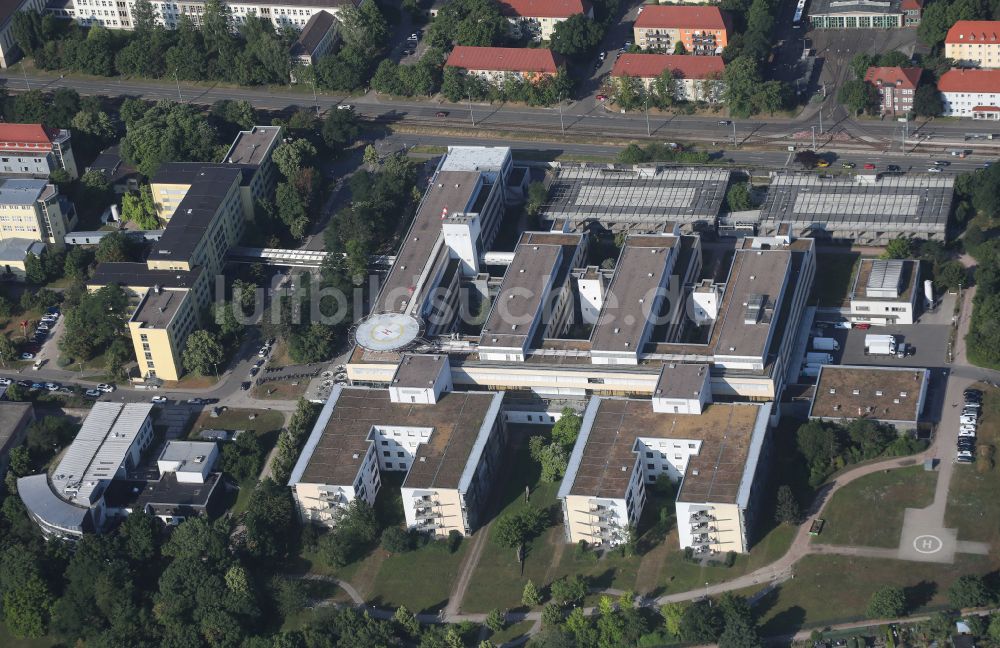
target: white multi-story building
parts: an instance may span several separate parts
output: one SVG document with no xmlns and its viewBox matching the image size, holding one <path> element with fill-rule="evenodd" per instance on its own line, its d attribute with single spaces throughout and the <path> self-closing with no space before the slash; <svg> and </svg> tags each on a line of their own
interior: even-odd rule
<svg viewBox="0 0 1000 648">
<path fill-rule="evenodd" d="M 499 465 L 505 434 L 502 410 L 503 392 L 451 392 L 451 372 L 447 356 L 404 356 L 388 389 L 335 387 L 323 409 L 288 480 L 302 520 L 325 526 L 336 525 L 336 511 L 358 498 L 372 504 L 382 485 L 381 473 L 385 471 L 403 472 L 402 497 L 408 527 L 444 537 L 454 530 L 467 536 L 482 524 L 488 492 L 499 477 Z"/>
<path fill-rule="evenodd" d="M 11 124 L 0 124 L 0 174 L 7 176 L 23 176 L 46 178 L 57 169 L 63 169 L 74 179 L 78 174 L 71 143 L 70 131 L 44 127 L 40 124 Z"/>
<path fill-rule="evenodd" d="M 304 29 L 312 16 L 324 11 L 334 16 L 345 7 L 360 5 L 360 1 L 356 3 L 351 0 L 279 0 L 255 2 L 244 1 L 222 3 L 230 12 L 234 28 L 238 27 L 248 16 L 253 15 L 269 18 L 277 29 L 289 26 L 300 30 Z M 74 0 L 73 6 L 65 8 L 69 16 L 84 25 L 99 24 L 110 29 L 134 29 L 134 0 Z M 200 25 L 204 11 L 204 2 L 193 0 L 175 2 L 153 0 L 152 4 L 158 23 L 170 29 L 176 28 L 183 16 L 188 16 L 196 25 Z"/>
<path fill-rule="evenodd" d="M 665 479 L 677 485 L 676 506 L 680 548 L 692 548 L 696 554 L 710 555 L 729 551 L 748 552 L 753 537 L 753 518 L 760 492 L 759 464 L 763 461 L 771 404 L 706 404 L 705 410 L 667 412 L 649 400 L 593 397 L 588 404 L 558 497 L 562 503 L 567 542 L 612 546 L 622 543 L 638 523 L 647 500 L 647 485 Z M 697 367 L 689 370 L 680 365 L 664 369 L 659 382 L 669 391 L 673 373 L 678 372 L 680 392 L 689 392 L 677 400 L 700 401 L 693 392 L 704 395 L 709 373 L 704 371 L 698 388 Z"/>
<path fill-rule="evenodd" d="M 917 302 L 919 294 L 919 270 L 920 262 L 915 260 L 895 260 L 863 259 L 856 274 L 850 297 L 850 321 L 860 323 L 866 323 L 876 325 L 913 324 L 916 316 Z"/>
<path fill-rule="evenodd" d="M 73 442 L 66 451 L 54 471 L 18 478 L 18 493 L 32 518 L 46 535 L 71 538 L 78 537 L 87 532 L 98 532 L 104 527 L 107 517 L 104 496 L 113 479 L 126 476 L 130 470 L 138 466 L 143 452 L 153 441 L 152 404 L 99 402 L 94 405 Z"/>
<path fill-rule="evenodd" d="M 944 116 L 967 117 L 984 120 L 1000 120 L 1000 69 L 956 69 L 945 72 L 938 81 L 938 88 L 942 96 Z"/>
</svg>

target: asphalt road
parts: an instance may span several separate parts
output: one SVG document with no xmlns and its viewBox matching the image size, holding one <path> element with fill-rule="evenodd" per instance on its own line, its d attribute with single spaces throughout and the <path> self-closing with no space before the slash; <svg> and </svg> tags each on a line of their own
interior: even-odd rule
<svg viewBox="0 0 1000 648">
<path fill-rule="evenodd" d="M 50 90 L 60 87 L 70 87 L 85 95 L 130 96 L 154 100 L 177 100 L 208 104 L 224 99 L 247 100 L 258 108 L 280 110 L 318 105 L 322 109 L 349 102 L 363 117 L 389 122 L 423 123 L 441 127 L 486 127 L 554 133 L 563 126 L 568 134 L 590 134 L 609 137 L 645 138 L 647 131 L 647 117 L 642 111 L 628 114 L 613 113 L 592 102 L 568 102 L 561 113 L 557 108 L 536 108 L 519 105 L 470 104 L 453 104 L 441 101 L 382 98 L 371 92 L 363 96 L 346 98 L 341 95 L 320 94 L 314 104 L 311 93 L 257 88 L 204 87 L 144 80 L 63 78 L 37 75 L 25 77 L 7 73 L 0 76 L 0 81 L 11 93 L 29 88 Z M 649 131 L 653 137 L 692 140 L 723 141 L 732 137 L 732 127 L 711 116 L 685 115 L 662 115 L 650 113 Z M 808 122 L 777 118 L 735 121 L 739 141 L 779 142 L 797 137 L 800 144 L 813 123 L 814 115 L 809 115 Z M 964 133 L 1000 133 L 1000 126 L 970 121 L 939 121 L 922 124 L 913 123 L 911 133 L 930 134 L 936 143 L 946 139 L 960 142 Z M 899 124 L 891 120 L 865 120 L 862 131 L 869 137 L 889 141 L 898 130 Z M 850 141 L 853 120 L 845 118 L 824 125 L 824 130 L 843 133 L 843 141 Z M 445 112 L 447 116 L 437 117 L 438 112 Z"/>
</svg>

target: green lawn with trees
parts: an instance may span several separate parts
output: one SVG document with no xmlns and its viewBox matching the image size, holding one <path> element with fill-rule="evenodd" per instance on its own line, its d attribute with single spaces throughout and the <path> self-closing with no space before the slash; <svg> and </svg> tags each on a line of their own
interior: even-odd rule
<svg viewBox="0 0 1000 648">
<path fill-rule="evenodd" d="M 822 535 L 813 539 L 813 543 L 885 547 L 895 547 L 899 544 L 905 508 L 924 508 L 933 502 L 937 473 L 924 471 L 922 464 L 910 467 L 875 473 L 858 479 L 837 491 L 824 508 L 820 515 L 826 520 Z"/>
</svg>

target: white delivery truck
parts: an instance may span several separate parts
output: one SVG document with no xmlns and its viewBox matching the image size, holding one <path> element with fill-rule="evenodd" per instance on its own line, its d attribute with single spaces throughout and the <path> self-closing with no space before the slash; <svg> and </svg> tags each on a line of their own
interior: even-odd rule
<svg viewBox="0 0 1000 648">
<path fill-rule="evenodd" d="M 815 337 L 812 341 L 812 348 L 817 351 L 836 351 L 840 348 L 837 340 L 833 338 L 821 337 Z"/>
<path fill-rule="evenodd" d="M 833 357 L 830 353 L 816 352 L 808 352 L 805 357 L 805 362 L 809 364 L 831 364 L 833 361 Z"/>
<path fill-rule="evenodd" d="M 882 334 L 867 334 L 865 340 L 865 353 L 868 355 L 895 355 L 897 350 L 897 345 L 895 336 Z"/>
</svg>

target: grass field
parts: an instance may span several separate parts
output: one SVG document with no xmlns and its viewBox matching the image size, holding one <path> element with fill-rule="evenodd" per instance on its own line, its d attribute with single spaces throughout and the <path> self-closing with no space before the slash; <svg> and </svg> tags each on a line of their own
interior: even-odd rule
<svg viewBox="0 0 1000 648">
<path fill-rule="evenodd" d="M 888 547 L 898 547 L 905 508 L 924 508 L 933 502 L 937 473 L 923 471 L 923 466 L 913 466 L 905 468 L 876 473 L 860 478 L 836 492 L 821 514 L 826 523 L 821 536 L 814 538 L 814 542 L 825 544 Z"/>
<path fill-rule="evenodd" d="M 296 400 L 304 395 L 309 384 L 309 379 L 301 379 L 294 381 L 274 381 L 259 385 L 255 385 L 252 389 L 252 394 L 255 399 L 289 400 Z"/>
<path fill-rule="evenodd" d="M 847 300 L 856 268 L 860 259 L 860 253 L 817 253 L 816 258 L 817 271 L 810 301 L 821 306 L 840 306 Z"/>
<path fill-rule="evenodd" d="M 35 639 L 17 639 L 10 635 L 4 626 L 0 623 L 0 645 L 4 648 L 53 648 L 64 644 L 51 637 L 43 637 Z"/>
<path fill-rule="evenodd" d="M 546 575 L 564 537 L 561 517 L 556 499 L 559 483 L 539 483 L 540 467 L 529 455 L 526 438 L 514 451 L 513 457 L 508 464 L 514 468 L 504 479 L 500 502 L 503 510 L 497 515 L 512 514 L 528 506 L 549 511 L 549 526 L 536 538 L 527 544 L 523 568 L 518 562 L 514 550 L 498 546 L 493 536 L 493 528 L 489 529 L 490 535 L 463 601 L 463 612 L 485 612 L 493 608 L 519 608 L 524 585 L 530 578 L 539 588 L 548 583 Z M 531 488 L 529 503 L 524 502 L 525 485 Z"/>
<path fill-rule="evenodd" d="M 945 516 L 945 527 L 957 528 L 959 540 L 989 542 L 995 547 L 1000 546 L 1000 497 L 996 497 L 1000 489 L 1000 467 L 995 466 L 987 472 L 978 472 L 978 464 L 958 464 L 955 469 L 950 486 L 948 503 Z M 995 449 L 1000 447 L 1000 391 L 993 389 L 984 389 L 983 413 L 977 431 L 977 441 L 981 444 L 990 444 Z"/>
<path fill-rule="evenodd" d="M 211 405 L 201 412 L 191 429 L 190 438 L 196 438 L 199 431 L 205 429 L 251 430 L 258 433 L 262 433 L 281 429 L 284 424 L 284 414 L 278 411 L 270 410 L 227 409 L 214 418 L 211 414 Z M 257 415 L 251 420 L 250 415 Z"/>
<path fill-rule="evenodd" d="M 814 627 L 862 619 L 872 592 L 884 585 L 904 588 L 911 614 L 945 606 L 947 590 L 956 578 L 964 574 L 985 574 L 996 569 L 998 563 L 989 557 L 958 554 L 955 564 L 949 567 L 938 564 L 829 555 L 808 555 L 796 564 L 794 579 L 786 582 L 761 600 L 755 610 L 760 615 L 762 635 L 766 636 L 796 631 L 805 627 Z"/>
<path fill-rule="evenodd" d="M 507 626 L 499 632 L 491 635 L 489 639 L 494 645 L 499 646 L 505 642 L 512 641 L 522 636 L 530 630 L 534 623 L 533 621 L 524 621 Z"/>
</svg>

